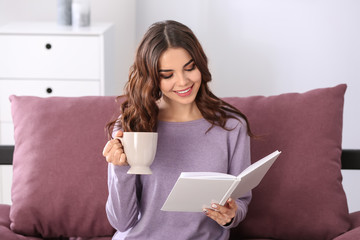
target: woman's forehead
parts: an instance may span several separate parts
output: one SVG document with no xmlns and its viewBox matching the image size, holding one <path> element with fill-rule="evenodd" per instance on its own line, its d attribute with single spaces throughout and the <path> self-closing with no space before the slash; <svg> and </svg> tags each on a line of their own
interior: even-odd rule
<svg viewBox="0 0 360 240">
<path fill-rule="evenodd" d="M 164 51 L 161 55 L 159 59 L 159 68 L 162 69 L 170 69 L 172 68 L 181 66 L 182 67 L 186 65 L 192 58 L 190 54 L 183 48 L 168 48 L 168 49 Z"/>
</svg>

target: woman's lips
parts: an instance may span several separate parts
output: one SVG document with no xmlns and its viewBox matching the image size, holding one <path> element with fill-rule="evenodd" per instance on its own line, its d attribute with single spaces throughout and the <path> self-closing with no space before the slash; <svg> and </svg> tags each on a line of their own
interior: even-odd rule
<svg viewBox="0 0 360 240">
<path fill-rule="evenodd" d="M 178 91 L 174 91 L 178 96 L 185 97 L 190 95 L 192 91 L 193 85 L 192 86 L 183 90 Z"/>
</svg>

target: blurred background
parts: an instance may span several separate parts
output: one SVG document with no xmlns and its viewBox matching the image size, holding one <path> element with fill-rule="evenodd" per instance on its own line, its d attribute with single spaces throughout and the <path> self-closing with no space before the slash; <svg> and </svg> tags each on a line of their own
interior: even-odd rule
<svg viewBox="0 0 360 240">
<path fill-rule="evenodd" d="M 133 60 L 135 49 L 143 34 L 153 22 L 168 19 L 177 20 L 189 26 L 199 38 L 208 56 L 213 77 L 212 90 L 221 97 L 229 96 L 270 95 L 288 92 L 301 92 L 320 87 L 328 87 L 343 83 L 348 84 L 345 104 L 343 148 L 360 148 L 360 109 L 356 106 L 360 99 L 360 14 L 360 2 L 355 0 L 270 0 L 180 0 L 91 0 L 91 22 L 111 22 L 115 24 L 116 40 L 116 77 L 119 82 L 119 94 L 121 94 L 122 88 L 127 79 L 128 70 Z M 15 21 L 57 21 L 56 0 L 0 0 L 0 25 Z"/>
</svg>

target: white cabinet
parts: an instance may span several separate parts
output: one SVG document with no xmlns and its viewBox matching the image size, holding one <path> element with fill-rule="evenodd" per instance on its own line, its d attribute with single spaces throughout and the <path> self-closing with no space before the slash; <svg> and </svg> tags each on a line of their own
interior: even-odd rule
<svg viewBox="0 0 360 240">
<path fill-rule="evenodd" d="M 29 36 L 25 35 L 4 35 L 0 37 L 0 53 L 8 58 L 0 57 L 0 76 L 5 77 L 17 78 L 38 79 L 48 78 L 53 79 L 85 79 L 100 80 L 101 72 L 101 66 L 100 47 L 101 41 L 99 37 L 95 36 L 57 36 L 33 35 Z"/>
<path fill-rule="evenodd" d="M 94 23 L 91 27 L 81 28 L 64 27 L 50 22 L 35 22 L 31 23 L 11 23 L 0 27 L 0 145 L 14 145 L 13 128 L 9 98 L 11 94 L 47 97 L 52 96 L 76 96 L 99 95 L 118 95 L 116 80 L 114 74 L 115 70 L 114 51 L 115 46 L 114 35 L 114 26 L 110 23 Z M 10 197 L 11 166 L 0 166 L 0 203 L 11 203 Z"/>
<path fill-rule="evenodd" d="M 13 94 L 17 95 L 48 96 L 74 96 L 97 95 L 116 95 L 114 71 L 114 29 L 111 23 L 95 23 L 91 27 L 81 28 L 64 27 L 50 22 L 35 22 L 31 23 L 13 23 L 0 27 L 0 145 L 14 145 L 10 107 L 9 96 Z"/>
</svg>

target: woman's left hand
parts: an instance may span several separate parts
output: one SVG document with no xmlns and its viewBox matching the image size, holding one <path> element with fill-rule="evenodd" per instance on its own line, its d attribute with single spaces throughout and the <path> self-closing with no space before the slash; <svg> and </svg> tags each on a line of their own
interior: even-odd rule
<svg viewBox="0 0 360 240">
<path fill-rule="evenodd" d="M 236 215 L 237 207 L 238 209 L 236 202 L 231 198 L 229 198 L 224 206 L 219 205 L 214 203 L 211 205 L 212 209 L 208 208 L 204 209 L 204 213 L 209 217 L 218 223 L 218 224 L 223 226 L 230 223 L 235 216 Z"/>
</svg>

